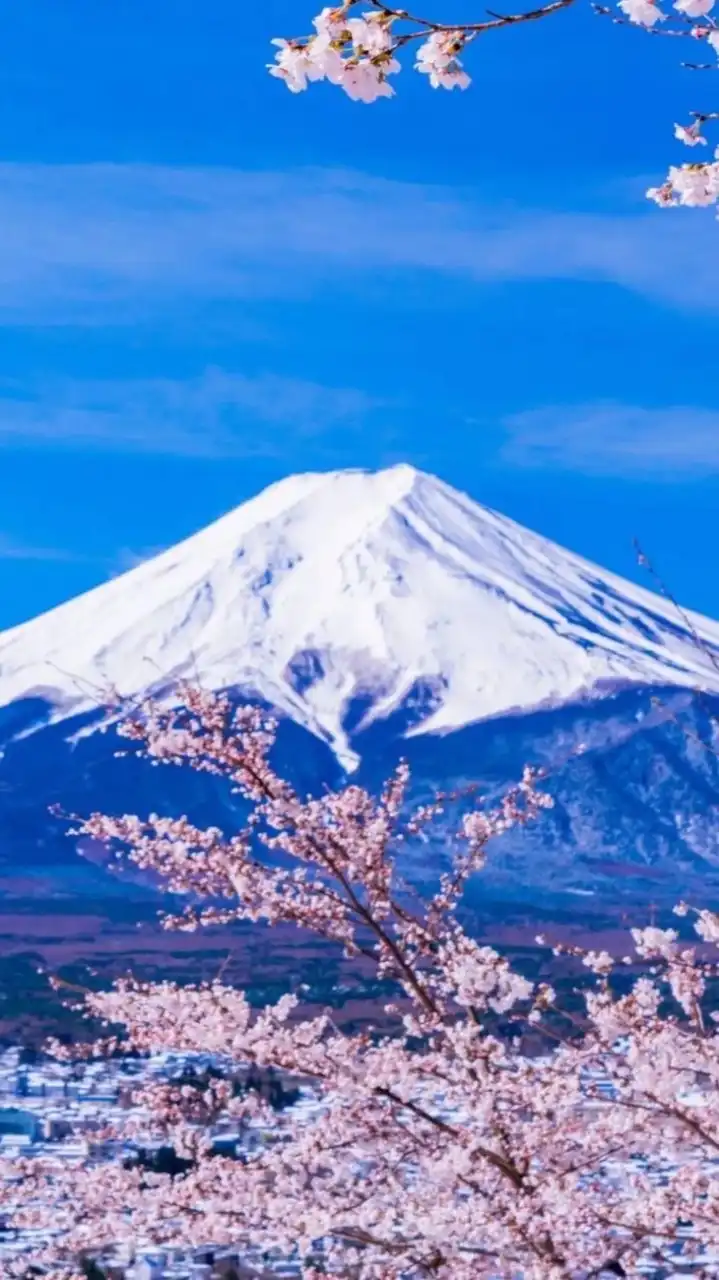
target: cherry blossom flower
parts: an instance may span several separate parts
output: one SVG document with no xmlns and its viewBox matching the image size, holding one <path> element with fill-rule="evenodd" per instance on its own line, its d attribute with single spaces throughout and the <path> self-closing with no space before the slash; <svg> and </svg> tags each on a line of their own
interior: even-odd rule
<svg viewBox="0 0 719 1280">
<path fill-rule="evenodd" d="M 661 929 L 655 926 L 651 926 L 641 929 L 634 928 L 631 931 L 637 953 L 646 958 L 657 956 L 671 959 L 676 952 L 677 932 L 672 929 Z"/>
<path fill-rule="evenodd" d="M 593 951 L 589 951 L 582 957 L 582 963 L 593 972 L 600 975 L 608 975 L 613 971 L 615 962 L 612 956 L 606 951 L 597 952 Z"/>
<path fill-rule="evenodd" d="M 359 53 L 374 56 L 390 52 L 393 48 L 393 39 L 389 25 L 383 18 L 381 14 L 364 14 L 357 18 L 351 18 L 347 20 L 347 28 L 350 33 L 355 51 Z"/>
<path fill-rule="evenodd" d="M 309 56 L 315 72 L 314 79 L 325 79 L 336 85 L 342 84 L 346 63 L 328 35 L 320 34 L 312 40 L 309 46 Z"/>
<path fill-rule="evenodd" d="M 674 7 L 675 9 L 689 18 L 697 18 L 706 16 L 714 7 L 715 0 L 675 0 Z"/>
<path fill-rule="evenodd" d="M 276 56 L 276 64 L 269 66 L 270 74 L 283 80 L 291 92 L 296 93 L 305 90 L 309 81 L 322 79 L 322 73 L 312 57 L 308 47 L 294 45 L 290 42 L 277 38 L 272 42 L 280 48 Z"/>
<path fill-rule="evenodd" d="M 434 88 L 442 87 L 450 90 L 454 88 L 466 89 L 472 83 L 457 57 L 464 45 L 466 39 L 461 32 L 455 31 L 434 32 L 418 50 L 416 68 L 419 72 L 428 75 L 430 84 Z"/>
<path fill-rule="evenodd" d="M 313 24 L 318 34 L 331 40 L 341 40 L 347 28 L 346 15 L 347 5 L 324 7 L 321 11 L 313 20 Z"/>
<path fill-rule="evenodd" d="M 660 186 L 647 188 L 646 197 L 662 207 L 672 207 L 677 204 L 674 192 L 671 183 L 667 182 Z"/>
<path fill-rule="evenodd" d="M 619 0 L 619 7 L 626 16 L 630 22 L 640 25 L 646 28 L 653 28 L 657 23 L 665 20 L 666 16 L 659 8 L 655 0 Z"/>
<path fill-rule="evenodd" d="M 705 909 L 697 911 L 697 916 L 694 927 L 699 936 L 707 942 L 714 944 L 719 944 L 719 916 L 715 913 Z"/>
<path fill-rule="evenodd" d="M 706 207 L 716 203 L 719 192 L 719 166 L 715 163 L 706 165 L 684 165 L 680 167 L 670 167 L 668 179 L 680 204 L 690 207 Z"/>
<path fill-rule="evenodd" d="M 706 139 L 700 134 L 700 126 L 696 124 L 688 126 L 684 126 L 676 124 L 674 128 L 675 137 L 686 145 L 691 146 L 702 145 L 706 145 Z"/>
<path fill-rule="evenodd" d="M 395 91 L 388 81 L 387 76 L 398 72 L 402 68 L 396 59 L 388 59 L 352 58 L 345 63 L 341 84 L 348 96 L 356 101 L 371 103 L 381 97 L 392 97 Z"/>
</svg>

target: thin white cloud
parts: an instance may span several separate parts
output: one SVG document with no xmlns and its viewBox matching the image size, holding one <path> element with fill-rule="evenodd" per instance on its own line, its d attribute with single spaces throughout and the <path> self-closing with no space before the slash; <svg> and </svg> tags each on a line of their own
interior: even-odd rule
<svg viewBox="0 0 719 1280">
<path fill-rule="evenodd" d="M 525 467 L 547 467 L 607 476 L 644 475 L 671 481 L 719 474 L 719 410 L 687 406 L 653 408 L 606 402 L 581 405 L 543 407 L 515 414 L 502 423 L 507 436 L 500 455 L 507 463 Z"/>
<path fill-rule="evenodd" d="M 349 388 L 326 387 L 316 383 L 269 374 L 253 376 L 213 368 L 194 379 L 56 380 L 34 387 L 0 386 L 0 443 L 17 448 L 48 447 L 98 449 L 104 451 L 204 458 L 281 457 L 290 443 L 322 450 L 330 427 L 342 439 L 360 429 L 369 415 L 383 404 L 362 391 Z"/>
<path fill-rule="evenodd" d="M 449 273 L 475 280 L 571 279 L 608 282 L 670 303 L 715 309 L 719 306 L 719 260 L 712 218 L 694 218 L 686 234 L 677 233 L 678 215 L 644 207 L 639 192 L 634 213 L 589 214 L 482 204 L 478 194 L 324 170 L 270 173 L 132 165 L 58 165 L 0 164 L 0 321 L 119 322 L 137 319 L 138 307 L 168 307 L 180 298 L 221 300 L 302 295 L 325 286 L 329 300 L 336 289 L 373 287 L 396 288 L 396 270 Z"/>
<path fill-rule="evenodd" d="M 88 558 L 84 555 L 64 548 L 35 545 L 14 538 L 10 535 L 0 532 L 0 560 L 51 562 L 88 562 Z"/>
</svg>

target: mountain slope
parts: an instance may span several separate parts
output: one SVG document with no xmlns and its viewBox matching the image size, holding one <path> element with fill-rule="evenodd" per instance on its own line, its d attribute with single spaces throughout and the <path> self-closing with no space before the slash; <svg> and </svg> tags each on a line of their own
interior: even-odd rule
<svg viewBox="0 0 719 1280">
<path fill-rule="evenodd" d="M 0 707 L 35 697 L 50 703 L 54 720 L 87 712 L 110 685 L 123 695 L 169 688 L 180 677 L 200 680 L 206 687 L 233 687 L 266 701 L 325 741 L 347 767 L 357 765 L 355 743 L 375 724 L 406 709 L 411 733 L 447 732 L 486 718 L 562 704 L 631 685 L 697 687 L 719 692 L 719 675 L 707 653 L 719 653 L 719 625 L 694 615 L 691 620 L 705 653 L 669 604 L 585 561 L 406 465 L 383 471 L 300 475 L 280 482 L 183 543 L 77 599 L 0 636 Z"/>
</svg>

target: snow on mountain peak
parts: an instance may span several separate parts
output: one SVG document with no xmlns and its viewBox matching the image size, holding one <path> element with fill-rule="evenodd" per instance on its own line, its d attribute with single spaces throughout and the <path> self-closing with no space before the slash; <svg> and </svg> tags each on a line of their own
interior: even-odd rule
<svg viewBox="0 0 719 1280">
<path fill-rule="evenodd" d="M 328 741 L 347 764 L 354 758 L 345 727 L 348 708 L 362 704 L 365 725 L 398 709 L 418 688 L 431 693 L 432 705 L 420 731 L 452 729 L 487 716 L 567 701 L 611 685 L 634 683 L 719 688 L 719 675 L 670 604 L 600 569 L 406 464 L 377 472 L 351 471 L 297 475 L 280 481 L 182 543 L 61 607 L 0 635 L 0 706 L 33 694 L 48 697 L 60 717 L 92 708 L 110 685 L 123 695 L 166 689 L 183 676 L 213 688 L 236 687 L 259 696 Z M 692 614 L 691 623 L 705 645 L 719 654 L 719 625 Z"/>
</svg>

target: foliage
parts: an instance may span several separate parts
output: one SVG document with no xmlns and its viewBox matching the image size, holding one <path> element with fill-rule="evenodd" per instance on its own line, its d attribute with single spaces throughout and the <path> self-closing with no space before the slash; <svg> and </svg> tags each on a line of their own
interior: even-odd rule
<svg viewBox="0 0 719 1280">
<path fill-rule="evenodd" d="M 705 1006 L 706 983 L 716 969 L 669 929 L 634 930 L 634 951 L 651 969 L 631 983 L 612 984 L 622 965 L 605 953 L 575 953 L 593 979 L 581 1018 L 561 1010 L 551 989 L 517 975 L 501 955 L 467 936 L 456 916 L 466 880 L 482 867 L 488 842 L 512 826 L 534 820 L 550 802 L 531 770 L 491 813 L 477 806 L 462 820 L 452 869 L 424 903 L 397 876 L 396 852 L 442 816 L 442 801 L 412 811 L 407 800 L 408 773 L 401 766 L 377 800 L 354 784 L 319 799 L 301 799 L 269 763 L 274 727 L 256 708 L 234 711 L 226 698 L 186 688 L 184 710 L 167 712 L 150 705 L 122 731 L 158 764 L 183 764 L 224 778 L 252 804 L 247 827 L 231 837 L 177 819 L 93 816 L 81 823 L 82 832 L 110 843 L 190 900 L 166 927 L 188 929 L 240 919 L 290 922 L 341 944 L 348 956 L 365 957 L 397 993 L 382 1011 L 393 1030 L 344 1034 L 329 1015 L 302 1017 L 297 992 L 254 1014 L 243 993 L 218 981 L 198 986 L 121 981 L 111 991 L 86 995 L 87 1014 L 125 1027 L 125 1039 L 113 1034 L 85 1053 L 200 1051 L 259 1070 L 274 1068 L 311 1085 L 317 1104 L 312 1119 L 274 1108 L 256 1089 L 237 1090 L 222 1074 L 145 1086 L 126 1127 L 177 1153 L 166 1175 L 142 1163 L 88 1164 L 68 1171 L 33 1160 L 18 1168 L 23 1180 L 18 1225 L 53 1224 L 53 1242 L 37 1261 L 55 1276 L 74 1274 L 75 1260 L 111 1245 L 233 1243 L 255 1257 L 293 1257 L 312 1280 L 322 1274 L 371 1280 L 405 1277 L 591 1277 L 607 1271 L 631 1276 L 650 1263 L 659 1275 L 703 1251 L 702 1275 L 719 1272 L 710 1251 L 719 1244 L 719 1040 Z M 212 1151 L 218 1123 L 258 1136 L 238 1162 Z M 547 1052 L 533 1058 L 521 1052 L 520 1033 L 529 1026 L 546 1036 Z M 699 910 L 694 927 L 706 945 L 719 942 L 719 917 Z M 517 1037 L 498 1036 L 491 1020 L 511 1017 Z"/>
</svg>

